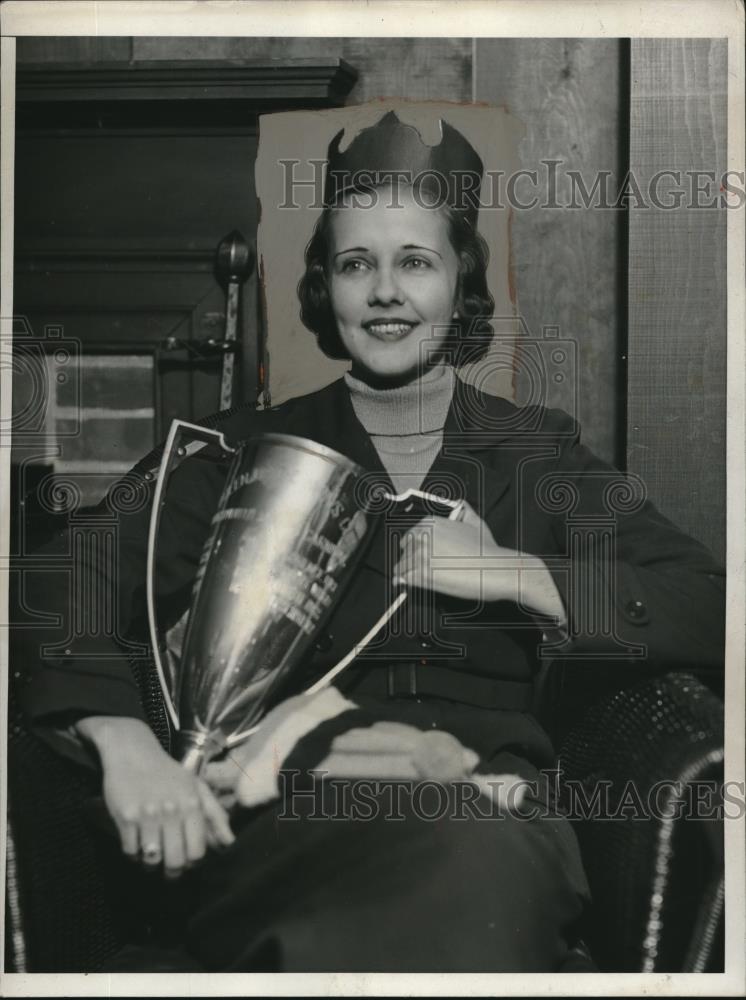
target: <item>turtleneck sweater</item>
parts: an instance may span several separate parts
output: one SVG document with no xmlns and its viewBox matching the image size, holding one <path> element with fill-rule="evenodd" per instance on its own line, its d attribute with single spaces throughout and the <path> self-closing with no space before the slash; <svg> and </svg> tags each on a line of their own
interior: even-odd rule
<svg viewBox="0 0 746 1000">
<path fill-rule="evenodd" d="M 444 425 L 451 401 L 455 383 L 455 373 L 450 365 L 439 365 L 427 372 L 417 380 L 396 388 L 374 388 L 348 373 L 344 375 L 356 416 L 369 434 L 384 467 L 388 473 L 397 492 L 420 487 L 442 445 Z"/>
</svg>

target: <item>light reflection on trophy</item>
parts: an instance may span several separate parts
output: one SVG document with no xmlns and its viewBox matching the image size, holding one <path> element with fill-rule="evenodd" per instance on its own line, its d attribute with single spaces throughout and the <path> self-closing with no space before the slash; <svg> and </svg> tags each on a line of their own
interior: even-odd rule
<svg viewBox="0 0 746 1000">
<path fill-rule="evenodd" d="M 370 534 L 373 518 L 361 509 L 356 485 L 364 471 L 349 459 L 313 441 L 281 434 L 267 434 L 251 438 L 238 449 L 228 448 L 222 434 L 176 420 L 170 431 L 155 490 L 148 553 L 148 613 L 155 660 L 169 714 L 179 732 L 178 751 L 184 766 L 197 772 L 207 760 L 243 739 L 265 711 L 268 698 L 279 683 L 307 654 L 330 610 L 345 587 Z M 201 558 L 188 615 L 180 624 L 184 643 L 167 643 L 158 628 L 155 595 L 156 547 L 166 482 L 181 457 L 215 440 L 233 459 Z M 186 433 L 193 439 L 188 446 L 178 445 Z"/>
</svg>

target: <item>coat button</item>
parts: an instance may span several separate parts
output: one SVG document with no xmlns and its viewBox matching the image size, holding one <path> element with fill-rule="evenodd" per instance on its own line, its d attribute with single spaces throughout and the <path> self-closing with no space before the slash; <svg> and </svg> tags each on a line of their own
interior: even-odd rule
<svg viewBox="0 0 746 1000">
<path fill-rule="evenodd" d="M 641 619 L 647 615 L 647 610 L 644 604 L 638 600 L 632 600 L 627 603 L 625 610 L 627 615 L 631 618 L 637 620 Z"/>
</svg>

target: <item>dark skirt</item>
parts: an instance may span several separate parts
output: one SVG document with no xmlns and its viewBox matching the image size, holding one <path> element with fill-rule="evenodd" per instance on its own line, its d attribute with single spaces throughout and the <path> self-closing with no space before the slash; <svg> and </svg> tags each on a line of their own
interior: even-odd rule
<svg viewBox="0 0 746 1000">
<path fill-rule="evenodd" d="M 189 920 L 187 942 L 190 953 L 205 969 L 217 971 L 484 972 L 551 972 L 559 969 L 575 941 L 588 893 L 575 835 L 568 821 L 532 798 L 521 806 L 526 818 L 500 814 L 484 797 L 473 802 L 460 785 L 326 781 L 311 786 L 292 774 L 286 782 L 284 800 L 262 809 L 242 812 L 235 820 L 236 841 L 226 852 L 212 855 L 199 871 L 198 907 Z"/>
</svg>

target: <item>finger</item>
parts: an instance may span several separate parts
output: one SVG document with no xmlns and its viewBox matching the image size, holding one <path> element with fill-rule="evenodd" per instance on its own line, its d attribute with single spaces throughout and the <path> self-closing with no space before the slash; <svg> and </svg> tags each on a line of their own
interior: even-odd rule
<svg viewBox="0 0 746 1000">
<path fill-rule="evenodd" d="M 228 846 L 234 842 L 235 837 L 231 829 L 228 815 L 209 789 L 203 782 L 199 782 L 198 786 L 202 807 L 208 826 L 217 842 L 217 846 Z"/>
<path fill-rule="evenodd" d="M 153 868 L 157 867 L 161 864 L 163 857 L 163 850 L 161 826 L 159 813 L 154 803 L 146 803 L 142 810 L 139 832 L 139 845 L 141 860 L 146 867 Z"/>
<path fill-rule="evenodd" d="M 406 558 L 408 552 L 411 550 L 415 543 L 414 527 L 409 529 L 401 535 L 399 545 L 402 560 Z"/>
<path fill-rule="evenodd" d="M 201 803 L 198 796 L 187 803 L 184 810 L 183 832 L 184 836 L 185 858 L 188 865 L 193 864 L 200 860 L 205 854 L 207 840 L 206 831 L 206 821 L 201 807 Z"/>
<path fill-rule="evenodd" d="M 163 804 L 163 862 L 166 875 L 172 877 L 179 875 L 185 866 L 186 858 L 183 824 L 183 815 L 175 803 L 168 801 Z"/>
<path fill-rule="evenodd" d="M 398 587 L 407 586 L 408 584 L 407 576 L 408 568 L 407 564 L 399 560 L 394 566 L 391 573 L 392 586 Z"/>
<path fill-rule="evenodd" d="M 139 852 L 139 829 L 137 821 L 137 811 L 133 810 L 114 817 L 120 839 L 122 850 L 125 854 L 131 858 L 136 858 Z"/>
<path fill-rule="evenodd" d="M 424 568 L 427 562 L 427 552 L 426 543 L 415 538 L 412 534 L 408 533 L 405 537 L 406 541 L 402 542 L 402 553 L 394 571 L 394 577 L 400 579 L 405 585 L 415 587 L 423 587 L 425 579 Z"/>
</svg>

